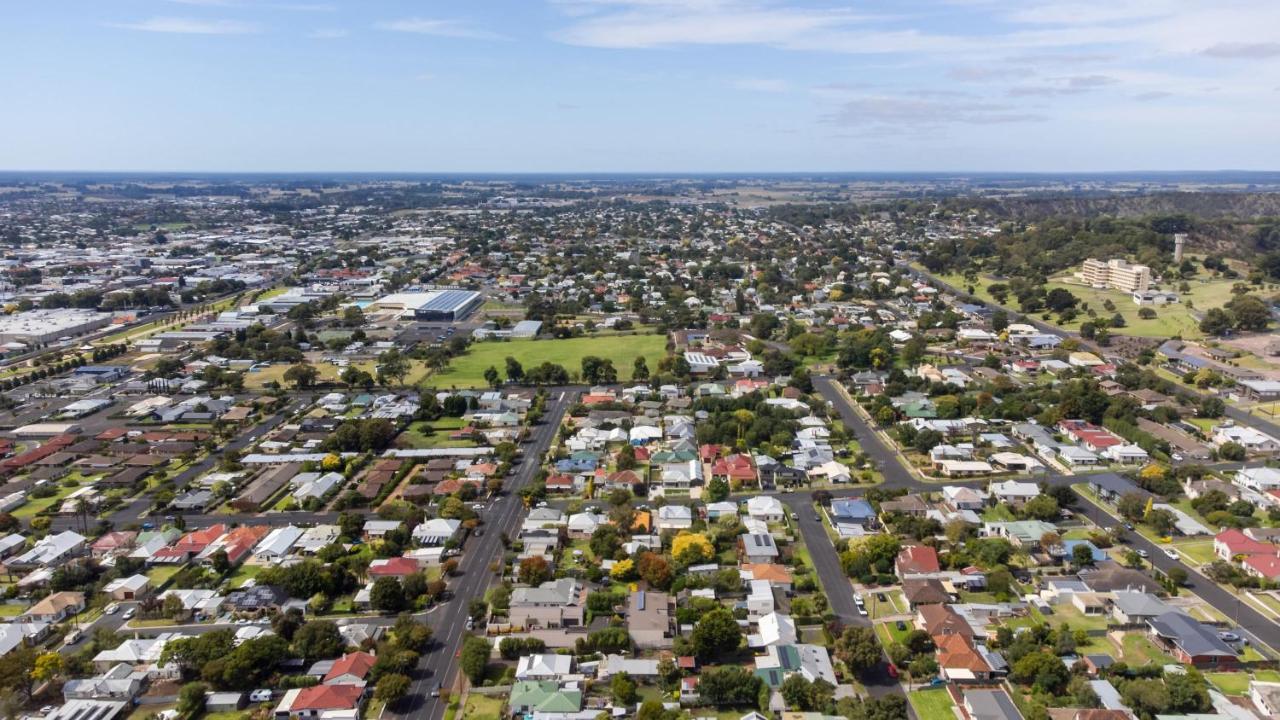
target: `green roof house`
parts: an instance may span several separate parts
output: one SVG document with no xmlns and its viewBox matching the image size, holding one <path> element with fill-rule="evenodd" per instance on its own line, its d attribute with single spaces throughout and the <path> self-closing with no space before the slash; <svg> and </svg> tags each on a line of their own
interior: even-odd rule
<svg viewBox="0 0 1280 720">
<path fill-rule="evenodd" d="M 534 712 L 567 713 L 579 712 L 582 706 L 582 691 L 576 687 L 568 686 L 563 688 L 556 681 L 519 681 L 513 685 L 509 698 L 509 708 L 513 714 Z"/>
</svg>

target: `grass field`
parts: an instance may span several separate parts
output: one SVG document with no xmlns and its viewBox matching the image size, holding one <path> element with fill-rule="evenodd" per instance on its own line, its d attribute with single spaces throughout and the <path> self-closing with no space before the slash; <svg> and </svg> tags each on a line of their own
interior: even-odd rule
<svg viewBox="0 0 1280 720">
<path fill-rule="evenodd" d="M 499 696 L 484 696 L 472 693 L 467 696 L 466 701 L 462 709 L 462 720 L 499 720 L 502 714 L 503 698 Z"/>
<path fill-rule="evenodd" d="M 238 588 L 245 584 L 250 579 L 255 577 L 262 570 L 262 566 L 257 565 L 242 564 L 228 578 L 231 588 Z"/>
<path fill-rule="evenodd" d="M 73 492 L 78 489 L 78 485 L 69 487 L 59 484 L 56 493 L 48 497 L 31 499 L 22 506 L 10 513 L 16 518 L 25 519 L 33 517 L 47 509 L 61 504 L 64 499 Z"/>
<path fill-rule="evenodd" d="M 1169 664 L 1176 664 L 1176 660 L 1158 649 L 1146 636 L 1131 632 L 1124 635 L 1123 642 L 1123 660 L 1130 665 L 1142 665 L 1150 663 Z"/>
<path fill-rule="evenodd" d="M 275 381 L 286 387 L 291 387 L 284 379 L 284 375 L 292 365 L 283 362 L 255 372 L 245 372 L 244 377 L 245 387 L 249 389 L 259 389 L 265 386 L 268 382 Z M 326 362 L 313 362 L 313 366 L 319 371 L 317 383 L 327 383 L 340 384 L 339 377 L 343 369 Z M 415 360 L 411 362 L 409 373 L 404 378 L 405 385 L 415 385 L 427 376 L 428 370 L 424 362 Z M 353 366 L 365 371 L 376 377 L 377 362 L 373 360 L 352 363 Z"/>
<path fill-rule="evenodd" d="M 919 690 L 908 693 L 908 698 L 919 720 L 955 720 L 954 704 L 948 692 L 944 689 L 931 689 L 929 690 Z"/>
<path fill-rule="evenodd" d="M 1249 673 L 1204 673 L 1204 678 L 1224 694 L 1234 694 L 1234 696 L 1240 696 L 1249 692 Z"/>
<path fill-rule="evenodd" d="M 182 570 L 182 565 L 158 565 L 154 566 L 147 571 L 146 575 L 150 581 L 153 589 L 157 589 Z"/>
<path fill-rule="evenodd" d="M 1177 543 L 1173 544 L 1175 549 L 1186 556 L 1193 564 L 1197 566 L 1210 563 L 1216 558 L 1213 547 L 1213 541 L 1193 541 L 1191 542 Z"/>
<path fill-rule="evenodd" d="M 546 362 L 562 365 L 572 376 L 580 372 L 582 358 L 592 355 L 611 360 L 618 373 L 619 381 L 631 380 L 634 359 L 638 356 L 645 357 L 650 371 L 655 371 L 659 360 L 666 355 L 666 335 L 645 335 L 622 335 L 599 338 L 586 337 L 555 340 L 521 340 L 480 342 L 472 345 L 466 354 L 454 360 L 449 367 L 430 376 L 428 383 L 443 387 L 485 387 L 484 373 L 487 368 L 494 367 L 503 375 L 505 366 L 505 358 L 509 356 L 516 358 L 526 370 Z"/>
<path fill-rule="evenodd" d="M 1045 283 L 1046 291 L 1056 288 L 1067 288 L 1084 304 L 1102 316 L 1110 317 L 1113 313 L 1104 309 L 1105 301 L 1110 300 L 1126 322 L 1126 327 L 1115 330 L 1117 334 L 1145 337 L 1169 338 L 1178 335 L 1187 339 L 1203 337 L 1192 310 L 1202 312 L 1213 307 L 1220 307 L 1231 298 L 1230 288 L 1240 280 L 1214 279 L 1189 279 L 1190 293 L 1180 294 L 1180 304 L 1155 308 L 1156 317 L 1148 320 L 1138 317 L 1139 308 L 1128 294 L 1113 290 L 1099 290 L 1075 283 L 1063 282 L 1059 279 Z M 978 281 L 971 284 L 960 274 L 939 274 L 938 279 L 962 290 L 972 285 L 976 296 L 993 305 L 1000 305 L 986 288 L 997 281 L 987 276 L 979 276 Z M 1068 329 L 1077 330 L 1080 322 L 1087 318 L 1082 312 L 1076 320 L 1069 323 Z M 1016 301 L 1007 298 L 1005 306 L 1016 310 Z M 1194 308 L 1186 307 L 1189 300 Z M 1056 324 L 1052 315 L 1050 321 Z"/>
<path fill-rule="evenodd" d="M 476 447 L 476 442 L 472 440 L 452 440 L 449 436 L 453 431 L 462 428 L 461 418 L 444 418 L 439 421 L 429 423 L 420 421 L 414 422 L 400 435 L 398 442 L 406 447 L 417 449 L 432 448 Z"/>
</svg>

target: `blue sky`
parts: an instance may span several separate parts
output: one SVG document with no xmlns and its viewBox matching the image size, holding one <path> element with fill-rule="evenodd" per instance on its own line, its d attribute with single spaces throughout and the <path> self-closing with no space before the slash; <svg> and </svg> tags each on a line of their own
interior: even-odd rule
<svg viewBox="0 0 1280 720">
<path fill-rule="evenodd" d="M 1280 2 L 1273 0 L 920 0 L 845 2 L 761 0 L 26 0 L 0 4 L 1 169 L 300 171 L 759 171 L 1280 169 Z"/>
</svg>

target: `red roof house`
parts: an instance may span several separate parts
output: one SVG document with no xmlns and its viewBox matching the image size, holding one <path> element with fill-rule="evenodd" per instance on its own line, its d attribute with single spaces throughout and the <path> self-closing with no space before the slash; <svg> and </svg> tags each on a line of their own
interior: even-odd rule
<svg viewBox="0 0 1280 720">
<path fill-rule="evenodd" d="M 913 545 L 902 549 L 897 557 L 895 564 L 896 572 L 900 577 L 911 574 L 935 573 L 940 571 L 940 565 L 938 555 L 934 548 L 921 545 Z"/>
</svg>

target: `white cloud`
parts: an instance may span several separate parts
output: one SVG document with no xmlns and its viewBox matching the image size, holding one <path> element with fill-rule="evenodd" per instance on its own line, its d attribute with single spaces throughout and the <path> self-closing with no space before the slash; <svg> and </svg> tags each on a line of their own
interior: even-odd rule
<svg viewBox="0 0 1280 720">
<path fill-rule="evenodd" d="M 140 22 L 124 23 L 110 23 L 111 27 L 138 31 L 160 33 L 207 35 L 229 35 L 250 34 L 259 32 L 260 28 L 257 24 L 230 20 L 207 20 L 191 18 L 167 17 L 155 17 Z"/>
<path fill-rule="evenodd" d="M 1280 42 L 1265 42 L 1263 43 L 1219 43 L 1204 49 L 1203 54 L 1211 57 L 1229 59 L 1266 59 L 1280 56 Z"/>
<path fill-rule="evenodd" d="M 890 130 L 911 130 L 949 125 L 986 125 L 1040 122 L 1047 120 L 1043 114 L 1028 112 L 1018 106 L 956 96 L 935 94 L 926 96 L 867 95 L 848 100 L 834 113 L 828 116 L 827 120 L 840 126 L 865 126 Z"/>
<path fill-rule="evenodd" d="M 737 89 L 756 92 L 777 93 L 786 92 L 790 86 L 786 81 L 774 78 L 740 78 L 732 81 L 732 86 Z"/>
<path fill-rule="evenodd" d="M 375 23 L 375 28 L 382 30 L 444 37 L 478 39 L 499 39 L 498 35 L 489 31 L 473 28 L 458 20 L 421 18 L 414 17 Z"/>
</svg>

